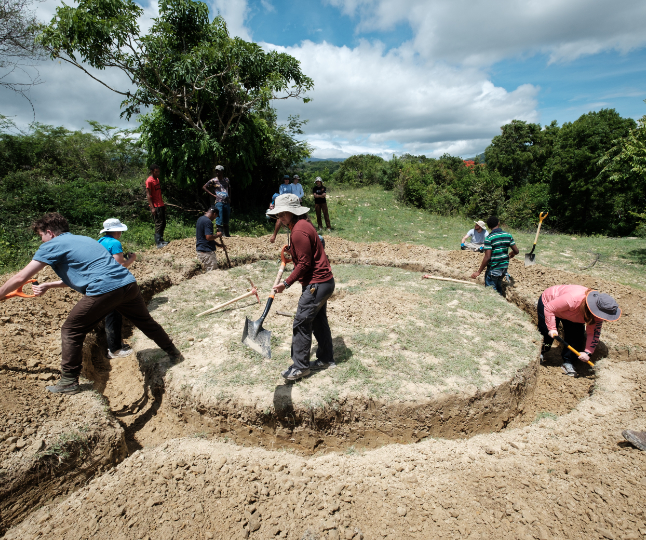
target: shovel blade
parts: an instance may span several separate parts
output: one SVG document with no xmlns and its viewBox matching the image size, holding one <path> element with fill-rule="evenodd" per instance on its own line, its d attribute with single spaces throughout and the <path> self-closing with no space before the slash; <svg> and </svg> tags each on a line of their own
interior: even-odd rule
<svg viewBox="0 0 646 540">
<path fill-rule="evenodd" d="M 258 321 L 252 321 L 246 318 L 241 342 L 260 354 L 265 358 L 270 359 L 271 357 L 271 347 L 270 343 L 271 337 L 271 332 L 262 328 L 262 324 Z"/>
<path fill-rule="evenodd" d="M 535 264 L 535 254 L 526 254 L 525 257 L 525 267 L 527 267 Z"/>
</svg>

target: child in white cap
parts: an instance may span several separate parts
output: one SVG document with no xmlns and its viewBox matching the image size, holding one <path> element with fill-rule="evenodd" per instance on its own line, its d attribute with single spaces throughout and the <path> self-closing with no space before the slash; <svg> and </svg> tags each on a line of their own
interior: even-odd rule
<svg viewBox="0 0 646 540">
<path fill-rule="evenodd" d="M 119 240 L 123 231 L 127 231 L 127 226 L 121 223 L 119 219 L 111 218 L 103 222 L 103 228 L 100 232 L 106 234 L 98 240 L 100 244 L 104 246 L 117 262 L 127 269 L 136 259 L 136 254 L 132 253 L 124 255 L 122 245 Z M 113 311 L 105 317 L 105 323 L 106 335 L 108 346 L 108 358 L 114 358 L 124 357 L 133 353 L 130 347 L 122 342 L 122 315 L 117 311 Z"/>
</svg>

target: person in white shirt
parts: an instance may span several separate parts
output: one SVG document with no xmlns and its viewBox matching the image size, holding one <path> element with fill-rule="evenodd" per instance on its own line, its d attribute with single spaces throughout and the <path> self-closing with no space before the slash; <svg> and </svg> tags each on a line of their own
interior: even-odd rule
<svg viewBox="0 0 646 540">
<path fill-rule="evenodd" d="M 302 202 L 302 199 L 304 195 L 304 191 L 302 185 L 301 183 L 300 185 L 300 179 L 299 175 L 295 174 L 293 177 L 292 189 L 292 193 L 299 197 L 299 201 Z"/>
<path fill-rule="evenodd" d="M 477 221 L 474 228 L 468 231 L 461 241 L 461 250 L 483 251 L 485 239 L 488 235 L 484 221 Z M 471 238 L 471 242 L 466 242 L 467 238 Z"/>
</svg>

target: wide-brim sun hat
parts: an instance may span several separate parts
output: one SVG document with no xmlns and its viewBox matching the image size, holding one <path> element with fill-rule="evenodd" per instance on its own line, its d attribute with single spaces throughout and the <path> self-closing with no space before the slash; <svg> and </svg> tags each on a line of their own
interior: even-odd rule
<svg viewBox="0 0 646 540">
<path fill-rule="evenodd" d="M 127 231 L 128 229 L 126 225 L 121 223 L 119 219 L 111 218 L 106 220 L 103 224 L 103 228 L 99 233 L 110 232 L 118 232 Z"/>
<path fill-rule="evenodd" d="M 276 215 L 282 212 L 289 212 L 298 216 L 302 215 L 308 212 L 310 208 L 301 206 L 299 197 L 293 194 L 283 194 L 275 199 L 275 205 L 274 209 L 267 212 L 268 215 Z"/>
<path fill-rule="evenodd" d="M 475 221 L 474 223 L 481 227 L 481 228 L 485 229 L 486 227 L 486 223 L 484 221 L 480 220 L 481 221 Z"/>
<path fill-rule="evenodd" d="M 621 316 L 621 310 L 613 297 L 607 294 L 596 291 L 590 291 L 586 297 L 586 303 L 591 313 L 597 318 L 607 321 L 617 321 Z"/>
<path fill-rule="evenodd" d="M 316 177 L 315 180 L 315 182 L 321 182 L 322 184 L 322 180 L 321 177 Z"/>
</svg>

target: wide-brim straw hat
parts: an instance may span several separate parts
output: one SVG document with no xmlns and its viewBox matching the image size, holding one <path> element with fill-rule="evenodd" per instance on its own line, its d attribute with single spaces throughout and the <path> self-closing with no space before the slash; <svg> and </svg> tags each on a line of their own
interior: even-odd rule
<svg viewBox="0 0 646 540">
<path fill-rule="evenodd" d="M 128 229 L 126 225 L 121 223 L 119 219 L 111 218 L 104 221 L 103 226 L 104 228 L 99 233 L 110 232 L 118 232 L 127 231 Z"/>
<path fill-rule="evenodd" d="M 302 215 L 308 212 L 310 208 L 301 206 L 299 197 L 293 194 L 283 194 L 275 199 L 275 205 L 274 209 L 267 212 L 268 215 L 276 215 L 282 212 L 289 212 L 298 216 Z"/>
<path fill-rule="evenodd" d="M 484 221 L 480 220 L 481 221 L 475 221 L 474 223 L 481 227 L 482 229 L 486 229 L 486 225 Z"/>
<path fill-rule="evenodd" d="M 586 297 L 586 303 L 591 313 L 597 318 L 607 321 L 615 321 L 619 319 L 622 313 L 615 299 L 610 295 L 596 291 L 590 291 Z"/>
</svg>

